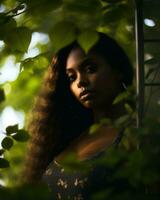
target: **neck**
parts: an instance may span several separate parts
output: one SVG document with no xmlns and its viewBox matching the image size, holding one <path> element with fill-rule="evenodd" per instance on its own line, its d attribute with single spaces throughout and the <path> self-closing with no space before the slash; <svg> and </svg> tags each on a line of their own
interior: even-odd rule
<svg viewBox="0 0 160 200">
<path fill-rule="evenodd" d="M 100 120 L 104 118 L 108 118 L 112 120 L 114 120 L 119 117 L 125 113 L 124 104 L 123 102 L 118 104 L 112 105 L 110 105 L 104 108 L 105 107 L 101 108 L 96 108 L 93 110 L 94 122 L 96 123 L 100 121 Z"/>
</svg>

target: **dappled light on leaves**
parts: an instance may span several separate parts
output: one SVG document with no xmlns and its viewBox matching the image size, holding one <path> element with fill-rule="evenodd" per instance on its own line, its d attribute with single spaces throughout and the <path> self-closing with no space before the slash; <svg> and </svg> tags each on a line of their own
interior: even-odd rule
<svg viewBox="0 0 160 200">
<path fill-rule="evenodd" d="M 131 59 L 133 64 L 135 59 L 134 24 L 134 8 L 133 1 L 123 0 L 83 0 L 79 1 L 73 0 L 26 0 L 22 1 L 16 0 L 2 0 L 0 10 L 0 80 L 3 75 L 2 70 L 5 63 L 10 56 L 14 56 L 16 64 L 21 67 L 16 80 L 8 79 L 1 83 L 0 90 L 0 108 L 2 112 L 9 105 L 16 109 L 24 111 L 26 116 L 26 125 L 30 116 L 29 110 L 33 107 L 34 98 L 42 84 L 44 73 L 49 65 L 54 54 L 61 48 L 66 46 L 76 39 L 86 53 L 98 40 L 97 30 L 106 33 L 117 40 L 124 48 Z M 126 200 L 131 199 L 135 200 L 152 199 L 152 193 L 159 184 L 160 178 L 159 172 L 160 164 L 158 159 L 160 154 L 159 139 L 160 122 L 159 119 L 147 118 L 144 121 L 142 127 L 138 128 L 135 125 L 136 117 L 135 104 L 137 97 L 135 94 L 135 87 L 130 87 L 114 99 L 114 105 L 125 101 L 124 107 L 126 114 L 121 116 L 114 121 L 107 118 L 102 119 L 100 122 L 92 125 L 89 130 L 89 135 L 97 134 L 98 130 L 101 126 L 113 126 L 124 131 L 123 139 L 119 146 L 119 150 L 110 148 L 106 151 L 103 159 L 97 159 L 95 165 L 106 167 L 110 173 L 108 175 L 108 184 L 106 190 L 95 191 L 91 198 L 97 200 L 104 200 L 108 199 L 117 200 Z M 8 126 L 4 132 L 4 137 L 1 143 L 0 156 L 0 170 L 4 170 L 0 178 L 7 185 L 13 188 L 0 188 L 0 198 L 7 200 L 14 199 L 31 199 L 48 200 L 50 195 L 45 187 L 24 186 L 16 188 L 12 187 L 17 184 L 17 178 L 20 174 L 22 162 L 26 149 L 26 141 L 30 138 L 28 132 L 23 128 L 19 128 L 17 123 L 13 125 Z M 146 51 L 151 57 L 144 62 L 149 66 L 145 76 L 148 81 L 153 79 L 155 72 L 159 74 L 159 46 L 146 46 Z M 155 5 L 149 5 L 149 2 L 145 7 L 145 18 L 153 21 L 144 21 L 145 25 L 145 35 L 149 38 L 153 35 L 159 35 L 159 11 L 154 13 L 154 17 L 150 19 L 151 12 L 150 6 L 156 10 Z M 81 170 L 87 173 L 90 165 L 80 163 L 72 153 L 61 163 L 68 171 Z M 38 37 L 39 41 L 41 34 L 46 36 L 45 42 L 35 42 Z M 31 39 L 34 33 L 38 33 L 37 37 L 34 42 Z M 32 41 L 34 45 L 30 47 Z M 7 83 L 9 88 L 7 93 Z"/>
</svg>

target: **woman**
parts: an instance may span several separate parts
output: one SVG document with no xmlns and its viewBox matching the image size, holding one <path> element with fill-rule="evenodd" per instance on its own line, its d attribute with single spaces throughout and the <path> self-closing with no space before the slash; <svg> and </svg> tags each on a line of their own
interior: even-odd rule
<svg viewBox="0 0 160 200">
<path fill-rule="evenodd" d="M 113 120 L 125 113 L 123 103 L 112 105 L 113 101 L 117 95 L 123 91 L 128 86 L 132 84 L 133 74 L 133 70 L 128 58 L 120 46 L 114 40 L 102 33 L 98 33 L 99 39 L 97 43 L 91 48 L 87 55 L 76 41 L 61 50 L 54 56 L 53 61 L 47 72 L 33 112 L 33 117 L 29 127 L 29 131 L 32 135 L 27 156 L 24 173 L 24 182 L 37 183 L 43 178 L 52 188 L 56 199 L 87 199 L 88 191 L 93 190 L 94 186 L 92 188 L 89 179 L 96 171 L 93 170 L 86 178 L 79 172 L 68 174 L 64 170 L 58 163 L 62 161 L 70 152 L 74 152 L 76 158 L 82 162 L 93 159 L 108 147 L 114 143 L 118 143 L 120 136 L 120 131 L 112 127 L 104 126 L 100 127 L 96 134 L 89 135 L 89 128 L 92 124 L 97 123 L 104 118 L 110 118 Z M 77 181 L 81 179 L 81 184 Z"/>
</svg>

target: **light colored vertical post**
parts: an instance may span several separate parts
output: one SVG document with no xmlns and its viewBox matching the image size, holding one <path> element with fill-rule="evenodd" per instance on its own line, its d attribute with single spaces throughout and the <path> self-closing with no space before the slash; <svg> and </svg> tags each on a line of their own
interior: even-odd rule
<svg viewBox="0 0 160 200">
<path fill-rule="evenodd" d="M 137 105 L 137 127 L 140 127 L 142 123 L 142 121 L 144 117 L 144 97 L 145 93 L 144 76 L 144 41 L 143 22 L 143 0 L 135 0 L 135 28 L 136 46 L 136 77 L 137 89 L 136 87 L 138 100 Z"/>
</svg>

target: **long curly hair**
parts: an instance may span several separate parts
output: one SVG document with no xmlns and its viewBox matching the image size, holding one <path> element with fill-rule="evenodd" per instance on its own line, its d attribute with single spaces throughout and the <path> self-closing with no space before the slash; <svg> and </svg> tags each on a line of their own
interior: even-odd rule
<svg viewBox="0 0 160 200">
<path fill-rule="evenodd" d="M 23 182 L 31 183 L 35 183 L 40 181 L 43 174 L 46 168 L 51 161 L 61 152 L 77 137 L 93 123 L 92 114 L 91 110 L 83 107 L 74 97 L 71 93 L 69 87 L 69 82 L 66 75 L 65 71 L 66 61 L 69 54 L 74 48 L 80 47 L 79 43 L 75 41 L 73 43 L 62 49 L 53 57 L 52 63 L 49 67 L 44 77 L 42 87 L 37 97 L 28 128 L 29 133 L 31 134 L 31 138 L 28 145 L 28 150 L 25 163 L 23 172 L 22 177 Z M 127 86 L 132 84 L 133 76 L 133 70 L 131 65 L 127 56 L 121 47 L 111 38 L 102 33 L 98 33 L 99 35 L 99 39 L 97 43 L 90 49 L 89 53 L 94 53 L 103 56 L 110 65 L 112 67 L 119 71 L 123 75 L 122 80 Z"/>
</svg>

